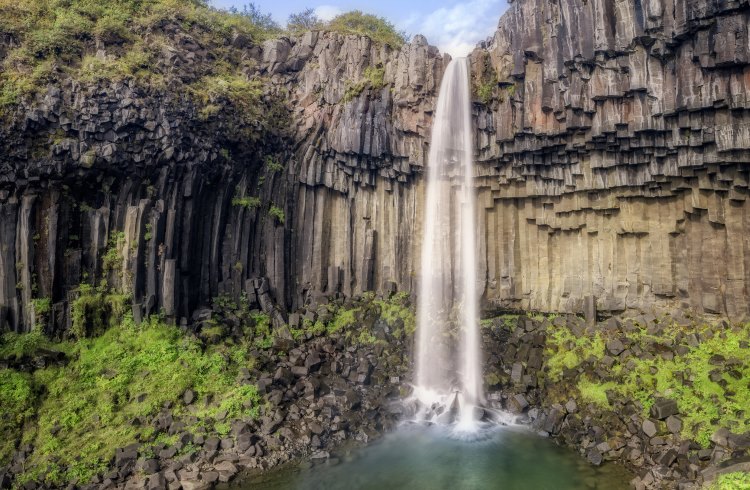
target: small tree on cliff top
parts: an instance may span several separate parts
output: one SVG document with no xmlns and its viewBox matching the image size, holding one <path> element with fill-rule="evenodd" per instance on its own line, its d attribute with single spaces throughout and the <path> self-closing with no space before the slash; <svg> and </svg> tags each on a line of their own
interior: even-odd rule
<svg viewBox="0 0 750 490">
<path fill-rule="evenodd" d="M 381 17 L 355 10 L 337 16 L 328 23 L 327 28 L 331 30 L 347 34 L 353 34 L 366 36 L 377 42 L 389 45 L 397 48 L 404 44 L 407 40 L 407 35 L 403 32 L 397 31 L 393 24 Z"/>
</svg>

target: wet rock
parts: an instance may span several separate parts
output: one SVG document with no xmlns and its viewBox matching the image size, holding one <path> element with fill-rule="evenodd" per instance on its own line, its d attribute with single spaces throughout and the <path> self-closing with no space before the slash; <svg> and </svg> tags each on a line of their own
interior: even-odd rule
<svg viewBox="0 0 750 490">
<path fill-rule="evenodd" d="M 682 420 L 677 417 L 672 415 L 667 418 L 666 421 L 667 428 L 671 433 L 675 434 L 679 434 L 682 429 Z"/>
<path fill-rule="evenodd" d="M 187 389 L 183 395 L 183 402 L 187 405 L 191 405 L 195 399 L 195 394 L 193 390 L 191 389 Z"/>
<path fill-rule="evenodd" d="M 223 482 L 227 482 L 231 480 L 238 472 L 237 467 L 229 461 L 225 461 L 215 465 L 214 469 L 218 472 L 219 476 L 219 481 Z"/>
<path fill-rule="evenodd" d="M 523 413 L 529 406 L 529 404 L 525 397 L 521 394 L 516 394 L 510 398 L 510 406 L 511 410 L 515 413 Z"/>
<path fill-rule="evenodd" d="M 587 452 L 586 458 L 590 463 L 596 466 L 601 465 L 602 461 L 603 461 L 603 457 L 601 453 L 598 449 L 592 449 Z"/>
<path fill-rule="evenodd" d="M 728 440 L 731 434 L 729 430 L 725 428 L 720 428 L 714 432 L 710 438 L 711 441 L 718 446 L 724 447 L 728 447 Z"/>
</svg>

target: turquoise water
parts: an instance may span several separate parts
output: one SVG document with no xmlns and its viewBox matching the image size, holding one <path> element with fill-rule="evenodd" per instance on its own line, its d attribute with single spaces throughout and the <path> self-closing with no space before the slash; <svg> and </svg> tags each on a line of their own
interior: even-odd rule
<svg viewBox="0 0 750 490">
<path fill-rule="evenodd" d="M 240 484 L 239 489 L 294 490 L 330 489 L 335 490 L 397 490 L 401 489 L 462 490 L 494 489 L 511 490 L 584 490 L 589 489 L 616 490 L 629 488 L 630 475 L 623 469 L 611 464 L 598 468 L 591 466 L 573 451 L 555 446 L 550 440 L 540 437 L 524 429 L 506 428 L 495 429 L 480 441 L 462 441 L 451 437 L 444 428 L 411 426 L 399 430 L 366 447 L 346 451 L 335 464 L 326 463 L 305 469 L 298 467 L 280 469 Z"/>
</svg>

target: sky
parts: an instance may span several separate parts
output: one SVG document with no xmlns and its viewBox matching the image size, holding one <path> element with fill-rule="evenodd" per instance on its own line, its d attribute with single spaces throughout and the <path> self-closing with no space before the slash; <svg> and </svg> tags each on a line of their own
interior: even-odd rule
<svg viewBox="0 0 750 490">
<path fill-rule="evenodd" d="M 394 24 L 398 30 L 404 30 L 408 35 L 422 34 L 426 36 L 429 42 L 455 57 L 467 55 L 478 42 L 491 36 L 494 32 L 500 17 L 507 7 L 506 0 L 382 0 L 376 1 L 356 0 L 211 0 L 214 6 L 224 8 L 235 6 L 239 8 L 251 1 L 264 13 L 270 13 L 279 24 L 285 24 L 290 14 L 303 11 L 307 8 L 315 8 L 318 16 L 326 21 L 340 13 L 352 10 L 359 10 L 384 17 Z"/>
</svg>

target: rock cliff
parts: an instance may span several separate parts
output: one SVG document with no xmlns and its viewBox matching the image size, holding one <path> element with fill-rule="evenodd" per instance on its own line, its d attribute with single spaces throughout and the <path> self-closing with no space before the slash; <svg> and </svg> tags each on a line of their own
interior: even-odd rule
<svg viewBox="0 0 750 490">
<path fill-rule="evenodd" d="M 20 106 L 0 134 L 0 323 L 22 332 L 39 323 L 52 332 L 71 328 L 71 307 L 83 282 L 99 286 L 104 279 L 108 291 L 131 296 L 135 318 L 158 311 L 183 323 L 218 296 L 247 294 L 251 302 L 278 316 L 277 304 L 290 308 L 302 305 L 312 293 L 353 294 L 384 287 L 410 289 L 413 279 L 413 230 L 418 208 L 414 169 L 424 165 L 425 138 L 430 128 L 430 113 L 444 63 L 443 57 L 420 36 L 399 50 L 377 45 L 367 38 L 312 31 L 300 37 L 230 47 L 242 52 L 248 76 L 262 80 L 264 90 L 258 104 L 270 121 L 267 128 L 244 125 L 226 99 L 208 118 L 189 96 L 166 89 L 145 88 L 134 81 L 53 84 L 32 103 Z M 208 57 L 195 38 L 173 25 L 172 34 L 182 49 L 164 52 L 159 62 L 164 71 L 174 69 L 184 80 Z M 50 300 L 52 313 L 42 316 L 37 312 L 39 299 Z"/>
<path fill-rule="evenodd" d="M 70 307 L 81 283 L 101 284 L 132 297 L 136 317 L 157 311 L 184 323 L 219 295 L 245 295 L 268 311 L 298 308 L 311 296 L 416 289 L 423 172 L 437 88 L 447 59 L 419 35 L 398 51 L 357 36 L 314 32 L 255 45 L 237 38 L 231 48 L 241 54 L 243 73 L 264 82 L 258 106 L 273 124 L 263 128 L 239 124 L 232 105 L 225 101 L 208 116 L 175 86 L 146 87 L 133 81 L 86 83 L 71 81 L 50 86 L 32 103 L 21 105 L 0 130 L 0 322 L 22 332 L 40 322 L 35 299 L 50 298 L 52 312 L 40 321 L 51 331 L 70 327 Z M 750 156 L 750 12 L 749 2 L 569 0 L 517 0 L 502 18 L 494 36 L 471 54 L 477 95 L 475 104 L 481 288 L 485 307 L 580 312 L 586 298 L 596 298 L 599 311 L 688 308 L 738 319 L 748 317 L 750 270 L 750 216 L 746 202 Z M 180 49 L 164 50 L 160 63 L 183 80 L 207 55 L 199 40 L 175 25 L 166 30 Z"/>
<path fill-rule="evenodd" d="M 498 82 L 484 93 L 487 105 L 478 106 L 479 201 L 484 206 L 482 269 L 486 274 L 488 304 L 552 311 L 581 311 L 584 297 L 596 297 L 600 311 L 683 307 L 738 319 L 748 317 L 750 274 L 748 179 L 750 148 L 750 13 L 747 1 L 709 2 L 700 0 L 566 1 L 523 0 L 512 3 L 493 38 L 471 55 L 477 84 Z"/>
</svg>

